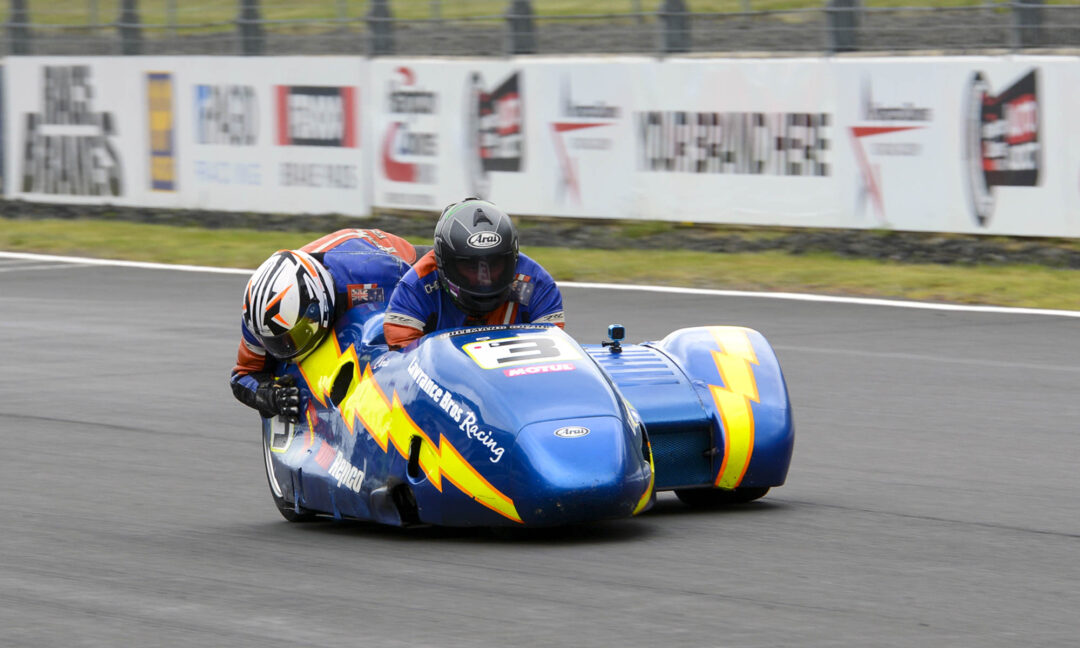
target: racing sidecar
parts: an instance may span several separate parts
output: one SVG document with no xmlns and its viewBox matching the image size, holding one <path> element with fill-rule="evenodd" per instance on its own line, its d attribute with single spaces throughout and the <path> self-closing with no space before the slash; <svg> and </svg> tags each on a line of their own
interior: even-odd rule
<svg viewBox="0 0 1080 648">
<path fill-rule="evenodd" d="M 762 335 L 747 328 L 719 326 L 681 329 L 656 342 L 621 345 L 618 326 L 613 341 L 581 346 L 560 328 L 547 325 L 486 326 L 433 333 L 399 351 L 389 351 L 382 337 L 382 312 L 364 305 L 350 309 L 323 343 L 298 364 L 287 364 L 281 375 L 293 375 L 303 394 L 306 410 L 297 426 L 280 419 L 263 419 L 264 454 L 269 484 L 277 507 L 286 520 L 301 521 L 319 515 L 367 520 L 394 525 L 430 524 L 452 526 L 551 526 L 631 516 L 648 509 L 659 490 L 673 490 L 686 503 L 701 505 L 754 500 L 785 481 L 795 435 L 787 389 L 774 353 Z"/>
</svg>

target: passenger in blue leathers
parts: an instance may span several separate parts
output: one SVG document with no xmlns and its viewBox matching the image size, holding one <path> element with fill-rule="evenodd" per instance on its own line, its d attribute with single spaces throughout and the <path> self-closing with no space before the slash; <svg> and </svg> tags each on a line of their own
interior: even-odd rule
<svg viewBox="0 0 1080 648">
<path fill-rule="evenodd" d="M 237 399 L 268 417 L 280 415 L 295 422 L 299 420 L 301 403 L 298 387 L 286 380 L 274 380 L 274 372 L 280 362 L 298 362 L 317 346 L 332 328 L 337 317 L 346 310 L 361 304 L 384 305 L 395 285 L 417 259 L 417 248 L 400 237 L 377 230 L 346 229 L 335 232 L 295 250 L 282 250 L 274 254 L 255 271 L 246 287 L 242 317 L 242 338 L 230 382 Z"/>
<path fill-rule="evenodd" d="M 435 228 L 434 249 L 419 259 L 400 281 L 390 298 L 384 321 L 384 335 L 391 348 L 400 348 L 430 332 L 466 326 L 523 323 L 549 323 L 563 328 L 565 320 L 561 294 L 550 274 L 537 263 L 519 252 L 516 229 L 507 214 L 490 202 L 469 198 L 445 208 Z"/>
</svg>

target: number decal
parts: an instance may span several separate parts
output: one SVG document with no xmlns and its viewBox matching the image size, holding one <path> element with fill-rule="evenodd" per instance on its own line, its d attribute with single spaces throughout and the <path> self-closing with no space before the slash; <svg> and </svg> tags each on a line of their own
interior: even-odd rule
<svg viewBox="0 0 1080 648">
<path fill-rule="evenodd" d="M 269 447 L 272 453 L 283 453 L 288 450 L 295 436 L 295 426 L 291 423 L 284 420 L 279 417 L 275 417 L 270 423 Z"/>
<path fill-rule="evenodd" d="M 461 348 L 483 369 L 493 369 L 512 365 L 577 359 L 581 358 L 571 343 L 564 339 L 543 335 L 521 335 L 513 337 L 467 343 Z"/>
<path fill-rule="evenodd" d="M 548 359 L 558 357 L 559 353 L 553 340 L 546 338 L 519 338 L 515 339 L 494 341 L 489 348 L 505 350 L 508 355 L 495 358 L 499 366 L 520 361 L 530 361 L 540 359 Z"/>
</svg>

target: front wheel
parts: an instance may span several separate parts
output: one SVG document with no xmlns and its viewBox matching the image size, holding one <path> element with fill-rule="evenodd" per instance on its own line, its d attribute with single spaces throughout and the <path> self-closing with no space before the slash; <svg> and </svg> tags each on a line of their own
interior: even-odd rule
<svg viewBox="0 0 1080 648">
<path fill-rule="evenodd" d="M 727 490 L 716 488 L 676 489 L 675 494 L 683 503 L 695 508 L 711 508 L 734 504 L 746 503 L 763 497 L 770 489 L 769 487 L 743 487 L 732 490 Z"/>
<path fill-rule="evenodd" d="M 274 462 L 272 456 L 272 452 L 284 452 L 292 441 L 294 434 L 293 426 L 279 418 L 264 422 L 263 445 L 267 480 L 275 506 L 284 519 L 290 522 L 307 522 L 313 520 L 317 515 L 313 512 L 297 506 L 285 499 L 283 490 L 275 473 Z"/>
<path fill-rule="evenodd" d="M 308 510 L 301 507 L 297 507 L 274 494 L 272 490 L 271 494 L 274 500 L 275 505 L 279 512 L 285 520 L 295 523 L 309 522 L 316 518 L 316 514 Z"/>
</svg>

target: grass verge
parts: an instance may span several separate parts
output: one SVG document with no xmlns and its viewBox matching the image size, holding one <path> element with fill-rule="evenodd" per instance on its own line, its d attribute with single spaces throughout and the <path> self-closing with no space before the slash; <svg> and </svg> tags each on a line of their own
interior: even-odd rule
<svg viewBox="0 0 1080 648">
<path fill-rule="evenodd" d="M 793 255 L 781 252 L 723 254 L 719 253 L 641 250 L 619 251 L 530 246 L 524 251 L 544 265 L 557 280 L 646 284 L 709 288 L 801 292 L 1054 309 L 1080 310 L 1080 271 L 1021 265 L 972 267 L 931 264 L 907 264 L 857 259 L 841 259 L 829 254 Z M 106 221 L 74 220 L 16 220 L 0 218 L 0 250 L 255 269 L 273 250 L 298 247 L 326 232 L 273 232 L 242 229 L 209 229 Z M 416 243 L 430 243 L 426 238 L 409 238 Z"/>
</svg>

